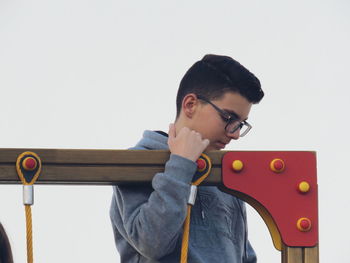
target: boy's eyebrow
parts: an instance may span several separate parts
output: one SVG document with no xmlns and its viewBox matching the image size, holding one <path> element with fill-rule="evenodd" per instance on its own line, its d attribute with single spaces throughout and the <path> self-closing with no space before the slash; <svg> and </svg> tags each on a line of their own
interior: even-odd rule
<svg viewBox="0 0 350 263">
<path fill-rule="evenodd" d="M 237 119 L 241 119 L 241 117 L 235 112 L 231 110 L 225 109 L 223 109 L 223 110 L 233 117 Z"/>
<path fill-rule="evenodd" d="M 237 113 L 231 110 L 226 109 L 222 109 L 234 118 L 237 118 L 235 119 L 245 121 L 249 118 L 248 117 L 243 120 L 242 120 L 241 116 L 237 114 Z"/>
</svg>

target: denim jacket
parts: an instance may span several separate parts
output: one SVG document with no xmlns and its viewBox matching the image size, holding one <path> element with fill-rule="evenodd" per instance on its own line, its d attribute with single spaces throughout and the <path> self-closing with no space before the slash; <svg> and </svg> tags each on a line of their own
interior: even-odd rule
<svg viewBox="0 0 350 263">
<path fill-rule="evenodd" d="M 165 166 L 164 172 L 155 174 L 150 186 L 128 186 L 120 185 L 114 186 L 110 214 L 116 244 L 122 263 L 179 263 L 180 259 L 183 224 L 186 217 L 188 200 L 192 178 L 197 168 L 196 163 L 177 155 L 171 154 Z M 199 186 L 196 201 L 191 213 L 190 234 L 188 257 L 188 263 L 256 263 L 256 256 L 247 238 L 246 213 L 245 206 L 243 202 L 232 196 L 222 192 L 215 186 Z M 141 140 L 133 149 L 168 150 L 167 137 L 157 132 L 151 131 L 145 131 Z"/>
</svg>

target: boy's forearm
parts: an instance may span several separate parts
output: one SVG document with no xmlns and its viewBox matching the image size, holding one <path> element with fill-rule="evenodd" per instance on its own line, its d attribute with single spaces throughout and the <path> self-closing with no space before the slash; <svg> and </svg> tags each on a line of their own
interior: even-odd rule
<svg viewBox="0 0 350 263">
<path fill-rule="evenodd" d="M 196 170 L 196 163 L 176 155 L 171 155 L 169 160 L 166 164 L 164 173 L 157 173 L 153 179 L 152 184 L 154 191 L 149 194 L 144 191 L 136 193 L 134 187 L 117 187 L 118 194 L 113 197 L 117 199 L 118 206 L 122 208 L 122 215 L 123 226 L 114 226 L 123 229 L 127 239 L 139 252 L 145 256 L 152 258 L 159 258 L 172 252 L 181 233 L 182 226 L 186 216 L 187 204 L 192 177 Z"/>
</svg>

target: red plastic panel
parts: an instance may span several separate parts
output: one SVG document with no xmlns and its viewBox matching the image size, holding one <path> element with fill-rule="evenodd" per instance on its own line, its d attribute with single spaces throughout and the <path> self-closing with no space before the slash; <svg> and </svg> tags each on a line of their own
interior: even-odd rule
<svg viewBox="0 0 350 263">
<path fill-rule="evenodd" d="M 268 210 L 275 222 L 280 233 L 283 243 L 288 246 L 312 247 L 318 244 L 318 214 L 317 195 L 316 156 L 314 152 L 288 152 L 284 151 L 258 152 L 229 152 L 224 155 L 222 162 L 222 177 L 224 186 L 230 189 L 238 191 L 252 197 Z M 302 218 L 310 219 L 311 224 L 311 228 L 303 231 L 298 228 L 298 220 Z M 282 171 L 273 170 L 271 162 L 276 159 L 281 159 L 284 164 Z M 243 169 L 238 172 L 232 168 L 232 163 L 236 160 L 240 160 L 243 164 Z M 304 192 L 298 189 L 301 182 L 307 182 L 309 189 L 305 188 L 305 183 L 302 188 Z M 282 163 L 279 160 L 277 167 Z"/>
</svg>

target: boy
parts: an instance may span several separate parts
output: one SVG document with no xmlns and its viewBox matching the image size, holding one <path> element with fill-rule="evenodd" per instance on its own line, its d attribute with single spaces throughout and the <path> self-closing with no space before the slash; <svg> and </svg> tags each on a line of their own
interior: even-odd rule
<svg viewBox="0 0 350 263">
<path fill-rule="evenodd" d="M 252 104 L 258 103 L 264 95 L 258 79 L 238 62 L 227 56 L 206 55 L 203 59 L 195 63 L 187 72 L 181 81 L 176 100 L 177 112 L 175 123 L 170 125 L 168 134 L 160 131 L 145 131 L 141 140 L 133 149 L 170 150 L 171 154 L 163 173 L 156 174 L 152 181 L 152 186 L 115 186 L 110 213 L 117 248 L 119 251 L 122 263 L 147 262 L 180 263 L 182 231 L 187 209 L 187 205 L 192 178 L 196 171 L 197 167 L 195 162 L 203 151 L 221 150 L 232 140 L 244 136 L 252 127 L 247 121 Z M 213 186 L 199 186 L 195 204 L 192 208 L 188 257 L 188 263 L 217 262 L 224 263 L 228 262 L 235 263 L 241 262 L 250 263 L 256 262 L 256 256 L 247 238 L 246 213 L 244 203 L 233 196 L 223 193 Z"/>
</svg>

